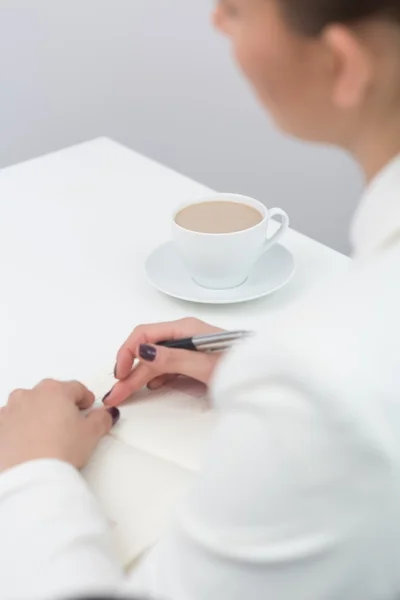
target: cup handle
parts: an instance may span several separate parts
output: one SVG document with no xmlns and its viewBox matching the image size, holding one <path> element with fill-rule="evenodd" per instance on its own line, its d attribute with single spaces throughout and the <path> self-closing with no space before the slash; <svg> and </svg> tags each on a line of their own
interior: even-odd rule
<svg viewBox="0 0 400 600">
<path fill-rule="evenodd" d="M 289 218 L 286 212 L 279 208 L 273 208 L 268 211 L 268 218 L 270 219 L 278 215 L 281 219 L 281 225 L 277 231 L 269 238 L 266 240 L 262 249 L 262 253 L 263 253 L 270 249 L 272 245 L 278 242 L 287 231 L 289 227 Z"/>
</svg>

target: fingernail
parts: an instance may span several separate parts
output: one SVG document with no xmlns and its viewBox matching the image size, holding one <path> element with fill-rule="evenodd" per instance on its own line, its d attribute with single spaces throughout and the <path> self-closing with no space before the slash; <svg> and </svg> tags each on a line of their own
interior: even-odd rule
<svg viewBox="0 0 400 600">
<path fill-rule="evenodd" d="M 105 402 L 110 395 L 111 395 L 112 389 L 103 397 L 102 402 L 105 403 Z"/>
<path fill-rule="evenodd" d="M 150 345 L 145 344 L 141 344 L 139 348 L 139 355 L 143 360 L 147 361 L 152 362 L 156 359 L 157 351 L 155 347 Z"/>
<path fill-rule="evenodd" d="M 116 363 L 114 368 L 113 375 L 114 373 L 114 378 L 117 379 L 117 371 L 118 363 Z"/>
<path fill-rule="evenodd" d="M 120 418 L 120 413 L 119 409 L 115 407 L 110 407 L 112 408 L 107 409 L 112 418 L 113 425 L 114 427 L 119 420 Z"/>
</svg>

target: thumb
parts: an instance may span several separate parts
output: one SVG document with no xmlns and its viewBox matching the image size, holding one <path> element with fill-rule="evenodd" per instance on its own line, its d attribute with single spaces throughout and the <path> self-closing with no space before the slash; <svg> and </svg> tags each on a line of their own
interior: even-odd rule
<svg viewBox="0 0 400 600">
<path fill-rule="evenodd" d="M 101 438 L 108 434 L 112 428 L 118 421 L 120 417 L 120 413 L 118 409 L 114 407 L 107 409 L 102 408 L 93 410 L 85 417 L 87 431 L 89 429 L 89 435 L 93 441 L 94 445 L 97 445 Z"/>
<path fill-rule="evenodd" d="M 209 376 L 210 364 L 209 357 L 204 353 L 185 350 L 168 348 L 161 346 L 142 344 L 139 348 L 139 356 L 141 361 L 146 364 L 160 374 L 179 374 L 205 382 Z"/>
</svg>

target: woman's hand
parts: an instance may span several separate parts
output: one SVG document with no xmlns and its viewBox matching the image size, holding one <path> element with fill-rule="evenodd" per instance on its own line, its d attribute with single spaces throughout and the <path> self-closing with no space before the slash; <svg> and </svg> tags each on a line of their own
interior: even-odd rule
<svg viewBox="0 0 400 600">
<path fill-rule="evenodd" d="M 178 375 L 184 375 L 208 385 L 220 355 L 165 348 L 153 345 L 162 340 L 185 338 L 198 335 L 218 333 L 224 331 L 196 319 L 188 318 L 172 322 L 144 325 L 135 329 L 119 351 L 115 371 L 116 378 L 120 380 L 111 391 L 103 400 L 107 406 L 117 406 L 143 387 L 147 385 L 150 389 L 158 389 Z M 134 365 L 136 358 L 138 363 Z"/>
<path fill-rule="evenodd" d="M 85 415 L 81 410 L 88 409 L 93 405 L 94 395 L 78 382 L 63 383 L 52 380 L 45 380 L 31 390 L 16 390 L 10 395 L 7 406 L 0 410 L 0 471 L 37 459 L 58 459 L 71 464 L 77 468 L 82 468 L 87 462 L 101 438 L 108 432 L 119 417 L 118 409 L 97 409 Z"/>
</svg>

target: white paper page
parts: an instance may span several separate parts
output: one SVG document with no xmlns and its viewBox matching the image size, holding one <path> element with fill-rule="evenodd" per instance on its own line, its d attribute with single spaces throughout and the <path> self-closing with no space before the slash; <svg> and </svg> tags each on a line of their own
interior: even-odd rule
<svg viewBox="0 0 400 600">
<path fill-rule="evenodd" d="M 174 382 L 155 392 L 144 389 L 121 407 L 121 418 L 108 437 L 103 441 L 83 474 L 110 520 L 116 549 L 122 564 L 128 566 L 161 538 L 169 523 L 178 502 L 190 483 L 193 471 L 199 468 L 204 447 L 215 421 L 215 415 L 208 403 L 205 386 L 186 378 L 179 378 Z M 86 382 L 99 399 L 116 383 L 111 373 L 104 372 L 103 378 L 95 377 Z"/>
<path fill-rule="evenodd" d="M 190 470 L 198 470 L 201 463 L 203 449 L 212 429 L 216 416 L 210 408 L 206 395 L 206 389 L 203 385 L 188 379 L 180 378 L 156 392 L 144 390 L 135 395 L 133 399 L 122 407 L 121 414 L 121 421 L 115 429 L 114 435 L 127 444 Z"/>
<path fill-rule="evenodd" d="M 113 540 L 117 554 L 122 565 L 127 566 L 161 538 L 169 524 L 175 509 L 191 480 L 192 474 L 186 470 L 127 445 L 111 436 L 107 436 L 100 444 L 92 459 L 82 473 L 110 521 Z"/>
</svg>

